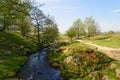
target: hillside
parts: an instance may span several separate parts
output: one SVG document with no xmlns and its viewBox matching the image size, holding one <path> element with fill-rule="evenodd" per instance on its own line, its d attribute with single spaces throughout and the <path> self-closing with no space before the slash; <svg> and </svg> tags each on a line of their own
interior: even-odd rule
<svg viewBox="0 0 120 80">
<path fill-rule="evenodd" d="M 114 33 L 110 34 L 103 34 L 91 37 L 92 38 L 87 38 L 83 39 L 83 40 L 94 43 L 100 45 L 114 48 L 120 48 L 120 33 Z"/>
<path fill-rule="evenodd" d="M 112 80 L 116 80 L 120 78 L 118 78 L 120 68 L 120 64 L 119 62 L 112 59 L 108 57 L 100 52 L 99 52 L 92 47 L 82 44 L 78 42 L 73 42 L 75 43 L 68 43 L 67 45 L 63 45 L 60 47 L 55 51 L 48 51 L 49 55 L 48 54 L 49 59 L 49 63 L 54 67 L 58 69 L 58 67 L 61 71 L 61 76 L 62 76 L 64 80 L 110 80 L 108 79 Z"/>
<path fill-rule="evenodd" d="M 27 57 L 26 56 L 34 52 L 35 50 L 36 52 L 36 41 L 31 38 L 27 37 L 29 38 L 22 37 L 20 34 L 13 32 L 0 32 L 0 80 L 6 78 L 11 77 L 15 77 L 17 72 L 18 72 L 22 65 L 25 64 L 25 63 L 27 59 Z"/>
</svg>

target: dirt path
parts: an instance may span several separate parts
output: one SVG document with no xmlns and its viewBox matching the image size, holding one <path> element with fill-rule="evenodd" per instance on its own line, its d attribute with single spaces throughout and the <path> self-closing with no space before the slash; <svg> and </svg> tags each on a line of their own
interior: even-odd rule
<svg viewBox="0 0 120 80">
<path fill-rule="evenodd" d="M 82 43 L 83 44 L 89 45 L 97 48 L 98 50 L 99 51 L 105 54 L 111 58 L 116 59 L 114 60 L 119 60 L 120 62 L 120 48 L 116 49 L 117 48 L 111 48 L 98 45 L 88 42 L 87 42 L 80 40 L 76 40 Z"/>
</svg>

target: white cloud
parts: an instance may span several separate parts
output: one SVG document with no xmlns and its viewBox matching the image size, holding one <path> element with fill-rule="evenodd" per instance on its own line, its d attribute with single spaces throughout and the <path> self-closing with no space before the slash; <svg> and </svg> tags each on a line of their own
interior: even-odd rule
<svg viewBox="0 0 120 80">
<path fill-rule="evenodd" d="M 120 9 L 116 9 L 111 12 L 117 13 L 120 13 Z"/>
</svg>

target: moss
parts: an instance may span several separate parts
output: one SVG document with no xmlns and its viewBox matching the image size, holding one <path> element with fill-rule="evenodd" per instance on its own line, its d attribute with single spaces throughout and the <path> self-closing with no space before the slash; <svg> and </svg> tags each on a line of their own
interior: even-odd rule
<svg viewBox="0 0 120 80">
<path fill-rule="evenodd" d="M 108 69 L 107 71 L 106 69 L 104 73 L 112 80 L 115 80 L 116 78 L 116 73 L 114 69 L 112 70 Z"/>
</svg>

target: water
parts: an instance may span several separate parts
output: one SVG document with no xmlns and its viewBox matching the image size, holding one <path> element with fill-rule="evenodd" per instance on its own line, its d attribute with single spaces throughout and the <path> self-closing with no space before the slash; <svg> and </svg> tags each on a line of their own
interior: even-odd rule
<svg viewBox="0 0 120 80">
<path fill-rule="evenodd" d="M 53 68 L 50 66 L 49 66 L 47 58 L 47 53 L 46 52 L 47 48 L 44 48 L 44 49 L 38 52 L 37 53 L 30 56 L 29 60 L 24 66 L 18 74 L 18 78 L 19 77 L 23 80 L 61 80 L 60 74 L 60 70 L 57 70 Z"/>
</svg>

